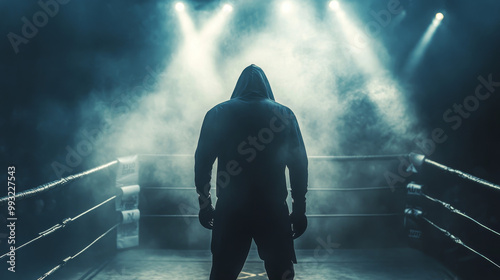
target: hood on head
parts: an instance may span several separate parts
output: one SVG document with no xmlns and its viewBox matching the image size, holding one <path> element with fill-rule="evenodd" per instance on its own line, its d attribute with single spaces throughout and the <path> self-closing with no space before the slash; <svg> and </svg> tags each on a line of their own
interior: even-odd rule
<svg viewBox="0 0 500 280">
<path fill-rule="evenodd" d="M 266 98 L 270 99 L 274 101 L 274 96 L 271 89 L 270 85 L 264 72 L 261 68 L 253 64 L 244 69 L 239 78 L 237 82 L 234 90 L 232 94 L 231 99 L 236 98 Z"/>
</svg>

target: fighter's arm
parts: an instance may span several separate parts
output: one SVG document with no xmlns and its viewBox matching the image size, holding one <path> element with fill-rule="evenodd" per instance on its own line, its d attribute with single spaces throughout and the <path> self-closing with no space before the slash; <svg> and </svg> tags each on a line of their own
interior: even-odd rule
<svg viewBox="0 0 500 280">
<path fill-rule="evenodd" d="M 203 122 L 197 148 L 195 154 L 195 186 L 200 199 L 200 207 L 202 208 L 211 205 L 210 196 L 212 167 L 217 156 L 218 145 L 217 142 L 217 125 L 215 113 L 212 109 L 206 115 Z"/>
<path fill-rule="evenodd" d="M 288 150 L 287 157 L 287 166 L 289 171 L 291 190 L 291 195 L 294 202 L 301 204 L 305 203 L 305 195 L 307 191 L 308 171 L 308 161 L 305 147 L 299 126 L 295 115 L 291 112 L 290 119 L 290 129 Z"/>
<path fill-rule="evenodd" d="M 287 164 L 289 171 L 291 189 L 292 203 L 292 212 L 290 215 L 293 237 L 294 239 L 299 237 L 304 233 L 307 228 L 307 218 L 305 214 L 306 210 L 306 200 L 305 196 L 307 191 L 308 171 L 308 161 L 304 143 L 302 137 L 298 123 L 294 114 L 290 112 L 290 129 L 287 158 Z"/>
</svg>

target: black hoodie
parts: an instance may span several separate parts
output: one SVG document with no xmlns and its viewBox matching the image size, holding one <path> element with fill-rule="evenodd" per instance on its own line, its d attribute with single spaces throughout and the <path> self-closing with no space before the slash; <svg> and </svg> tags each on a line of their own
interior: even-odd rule
<svg viewBox="0 0 500 280">
<path fill-rule="evenodd" d="M 197 149 L 195 155 L 195 184 L 199 195 L 207 196 L 210 189 L 210 183 L 213 163 L 217 157 L 218 161 L 216 180 L 218 203 L 222 203 L 236 207 L 283 205 L 288 193 L 286 188 L 285 167 L 289 169 L 292 198 L 296 201 L 304 201 L 307 188 L 307 158 L 305 148 L 296 117 L 290 109 L 274 101 L 274 96 L 266 76 L 262 69 L 252 64 L 244 69 L 238 80 L 230 100 L 217 105 L 207 112 L 202 126 Z"/>
</svg>

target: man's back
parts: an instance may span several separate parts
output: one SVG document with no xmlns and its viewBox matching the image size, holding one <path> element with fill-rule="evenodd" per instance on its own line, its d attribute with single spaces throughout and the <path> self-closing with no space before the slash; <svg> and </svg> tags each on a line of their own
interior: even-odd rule
<svg viewBox="0 0 500 280">
<path fill-rule="evenodd" d="M 287 195 L 285 175 L 285 166 L 292 165 L 294 156 L 302 156 L 302 161 L 307 160 L 301 139 L 296 120 L 291 110 L 267 98 L 251 99 L 234 98 L 218 105 L 208 112 L 205 121 L 211 131 L 206 133 L 213 135 L 209 137 L 208 144 L 214 153 L 210 152 L 205 155 L 209 161 L 214 154 L 218 158 L 217 179 L 217 194 L 219 199 L 230 199 L 236 195 L 240 198 L 238 203 L 242 203 L 244 197 L 254 202 L 258 201 L 283 202 Z M 197 155 L 197 162 L 203 162 L 203 155 L 198 148 Z M 307 174 L 303 174 L 302 180 L 306 180 Z M 301 184 L 305 188 L 305 183 Z"/>
<path fill-rule="evenodd" d="M 252 65 L 245 69 L 239 79 L 230 100 L 216 106 L 207 113 L 204 121 L 196 154 L 195 182 L 199 192 L 206 193 L 208 184 L 210 180 L 211 164 L 218 157 L 217 179 L 217 195 L 219 199 L 232 201 L 238 196 L 238 204 L 248 201 L 277 203 L 285 201 L 287 195 L 285 175 L 285 165 L 290 169 L 292 191 L 299 196 L 305 195 L 307 180 L 307 160 L 306 153 L 296 118 L 290 109 L 274 101 L 274 96 L 265 75 L 261 69 Z"/>
<path fill-rule="evenodd" d="M 195 184 L 199 195 L 200 209 L 200 224 L 209 229 L 213 229 L 212 242 L 213 265 L 210 279 L 236 279 L 245 261 L 252 239 L 256 242 L 260 256 L 264 261 L 269 279 L 293 279 L 293 263 L 296 262 L 292 239 L 301 235 L 307 227 L 307 220 L 305 214 L 305 196 L 307 189 L 307 156 L 297 120 L 290 109 L 274 101 L 274 97 L 264 72 L 257 66 L 251 65 L 242 72 L 230 100 L 217 105 L 208 112 L 204 119 L 195 156 Z M 215 211 L 212 205 L 210 194 L 212 166 L 216 158 L 218 162 L 216 180 L 218 199 Z M 286 166 L 289 170 L 294 210 L 289 218 L 286 202 L 287 192 L 285 174 Z"/>
</svg>

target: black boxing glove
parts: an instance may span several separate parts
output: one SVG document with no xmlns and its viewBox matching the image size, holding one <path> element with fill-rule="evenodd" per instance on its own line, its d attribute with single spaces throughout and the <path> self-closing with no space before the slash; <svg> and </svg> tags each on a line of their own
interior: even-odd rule
<svg viewBox="0 0 500 280">
<path fill-rule="evenodd" d="M 206 197 L 202 195 L 200 195 L 198 199 L 200 208 L 199 215 L 198 214 L 200 224 L 204 227 L 211 230 L 213 227 L 214 212 L 215 210 L 213 206 L 212 207 L 211 197 L 209 193 L 208 197 Z"/>
<path fill-rule="evenodd" d="M 292 213 L 290 214 L 290 218 L 292 229 L 292 235 L 293 239 L 295 239 L 299 237 L 306 231 L 307 227 L 307 218 L 305 214 L 305 207 L 306 209 L 305 199 L 297 203 L 295 200 L 292 203 Z"/>
</svg>

